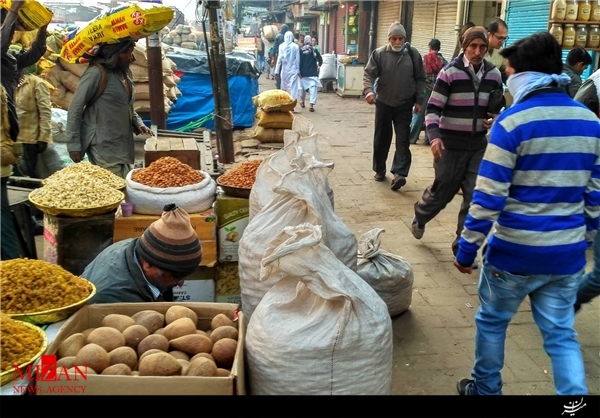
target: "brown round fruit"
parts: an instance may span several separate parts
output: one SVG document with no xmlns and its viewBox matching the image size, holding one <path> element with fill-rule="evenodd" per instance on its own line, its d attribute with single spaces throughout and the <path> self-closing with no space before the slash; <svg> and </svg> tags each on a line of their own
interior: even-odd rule
<svg viewBox="0 0 600 418">
<path fill-rule="evenodd" d="M 220 368 L 218 368 L 217 371 L 217 377 L 228 377 L 231 375 L 231 371 L 226 369 Z"/>
<path fill-rule="evenodd" d="M 103 370 L 101 374 L 104 375 L 131 375 L 131 369 L 128 365 L 124 364 L 115 364 L 110 366 Z"/>
<path fill-rule="evenodd" d="M 224 326 L 232 326 L 237 328 L 237 324 L 224 314 L 218 314 L 212 319 L 211 324 L 211 329 L 213 330 L 219 327 Z"/>
<path fill-rule="evenodd" d="M 135 324 L 135 320 L 129 316 L 118 314 L 109 314 L 103 318 L 102 323 L 102 327 L 111 327 L 116 329 L 121 333 L 130 326 Z"/>
<path fill-rule="evenodd" d="M 167 353 L 157 353 L 146 356 L 142 361 L 141 359 L 138 369 L 140 376 L 169 376 L 180 375 L 182 366 L 177 360 Z"/>
<path fill-rule="evenodd" d="M 196 358 L 203 357 L 208 359 L 216 363 L 212 355 L 204 352 L 194 355 L 190 360 L 190 362 L 196 359 Z"/>
<path fill-rule="evenodd" d="M 190 319 L 186 317 L 175 320 L 171 323 L 165 327 L 163 334 L 169 341 L 183 336 L 192 334 L 196 334 L 196 324 Z"/>
<path fill-rule="evenodd" d="M 230 369 L 233 364 L 237 347 L 237 341 L 229 338 L 225 338 L 216 342 L 213 346 L 211 353 L 216 362 L 219 367 Z"/>
<path fill-rule="evenodd" d="M 195 326 L 197 326 L 198 320 L 197 314 L 194 311 L 187 307 L 174 305 L 170 307 L 167 311 L 165 315 L 165 320 L 167 325 L 168 325 L 177 320 L 186 317 L 192 320 Z"/>
<path fill-rule="evenodd" d="M 142 354 L 139 358 L 138 363 L 138 367 L 140 362 L 147 356 L 153 354 L 165 352 L 163 350 L 155 349 L 150 349 Z"/>
<path fill-rule="evenodd" d="M 96 344 L 100 346 L 109 352 L 117 348 L 125 345 L 125 339 L 121 333 L 114 328 L 108 327 L 100 327 L 91 332 L 88 337 L 87 342 L 89 344 Z"/>
<path fill-rule="evenodd" d="M 212 348 L 212 343 L 209 338 L 199 334 L 191 334 L 174 339 L 170 341 L 170 346 L 171 350 L 175 350 L 184 352 L 190 356 L 193 356 L 199 353 L 204 352 L 209 353 Z"/>
<path fill-rule="evenodd" d="M 181 351 L 176 351 L 176 350 L 174 351 L 170 351 L 169 354 L 173 356 L 175 359 L 179 359 L 183 360 L 188 361 L 190 360 L 189 356 L 185 353 Z"/>
<path fill-rule="evenodd" d="M 149 335 L 148 330 L 144 326 L 135 324 L 129 327 L 123 331 L 123 335 L 125 339 L 125 344 L 129 347 L 136 349 L 141 341 Z"/>
<path fill-rule="evenodd" d="M 188 368 L 186 376 L 196 376 L 213 377 L 217 375 L 217 366 L 213 362 L 208 359 L 200 357 L 195 360 L 191 362 Z"/>
<path fill-rule="evenodd" d="M 76 356 L 75 365 L 80 366 L 87 366 L 92 369 L 97 373 L 101 373 L 106 368 L 110 365 L 110 359 L 108 354 L 104 348 L 96 344 L 90 343 L 83 347 Z"/>
<path fill-rule="evenodd" d="M 235 327 L 229 326 L 222 326 L 217 328 L 211 333 L 210 338 L 213 344 L 221 339 L 225 338 L 229 338 L 238 341 L 238 331 Z"/>
<path fill-rule="evenodd" d="M 61 342 L 57 350 L 57 355 L 59 359 L 66 357 L 74 356 L 78 353 L 81 348 L 87 344 L 87 340 L 84 334 L 80 333 L 77 333 L 70 336 Z"/>
<path fill-rule="evenodd" d="M 138 357 L 135 350 L 133 348 L 124 346 L 125 347 L 120 347 L 114 350 L 109 353 L 110 365 L 120 364 L 124 364 L 128 366 L 132 371 L 135 367 L 138 361 Z"/>
<path fill-rule="evenodd" d="M 149 310 L 145 310 L 137 313 L 132 316 L 132 319 L 134 319 L 136 324 L 141 325 L 147 328 L 149 334 L 153 334 L 160 328 L 164 327 L 164 315 L 155 311 Z"/>
<path fill-rule="evenodd" d="M 152 334 L 154 335 L 150 335 L 140 342 L 138 346 L 137 351 L 138 355 L 140 356 L 145 352 L 151 349 L 158 349 L 165 352 L 169 351 L 169 341 L 162 335 L 156 335 Z"/>
</svg>

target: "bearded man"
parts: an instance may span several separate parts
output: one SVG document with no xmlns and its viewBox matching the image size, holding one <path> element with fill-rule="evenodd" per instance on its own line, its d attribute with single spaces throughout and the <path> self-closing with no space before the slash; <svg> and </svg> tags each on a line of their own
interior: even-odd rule
<svg viewBox="0 0 600 418">
<path fill-rule="evenodd" d="M 395 152 L 391 172 L 394 176 L 391 183 L 391 190 L 397 190 L 405 185 L 411 163 L 411 158 L 409 136 L 413 112 L 419 114 L 424 97 L 426 75 L 422 58 L 418 51 L 405 42 L 406 32 L 403 26 L 397 21 L 390 26 L 388 33 L 388 44 L 374 50 L 364 70 L 363 83 L 363 91 L 366 101 L 371 105 L 376 104 L 373 148 L 373 169 L 375 173 L 374 180 L 384 182 L 386 173 L 386 163 L 392 138 L 393 130 L 396 134 Z M 376 82 L 376 95 L 373 87 Z"/>
<path fill-rule="evenodd" d="M 131 39 L 115 44 L 108 44 L 101 47 L 95 57 L 90 60 L 89 66 L 81 78 L 68 110 L 67 128 L 68 150 L 71 158 L 75 163 L 80 162 L 87 152 L 90 162 L 108 170 L 124 178 L 131 169 L 135 159 L 134 142 L 134 134 L 152 134 L 135 111 L 133 107 L 135 95 L 134 86 L 130 74 L 129 66 L 134 61 L 133 52 L 135 44 Z"/>
</svg>

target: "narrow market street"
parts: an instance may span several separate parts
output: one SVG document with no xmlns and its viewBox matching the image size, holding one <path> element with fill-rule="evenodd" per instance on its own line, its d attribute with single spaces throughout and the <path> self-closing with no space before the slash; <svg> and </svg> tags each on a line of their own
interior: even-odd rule
<svg viewBox="0 0 600 418">
<path fill-rule="evenodd" d="M 432 156 L 428 146 L 412 145 L 413 161 L 407 184 L 398 193 L 390 189 L 391 176 L 388 172 L 386 182 L 374 182 L 371 168 L 374 106 L 369 106 L 363 99 L 338 97 L 335 93 L 320 93 L 314 114 L 297 106 L 296 114 L 310 119 L 319 135 L 319 151 L 324 161 L 336 163 L 329 179 L 335 194 L 335 211 L 358 237 L 373 228 L 384 228 L 382 248 L 403 257 L 412 265 L 414 273 L 412 304 L 410 310 L 393 320 L 394 352 L 392 395 L 454 395 L 457 378 L 470 376 L 474 353 L 474 315 L 479 304 L 477 293 L 478 269 L 471 275 L 461 274 L 453 265 L 451 245 L 455 235 L 457 215 L 462 197 L 458 197 L 428 225 L 422 240 L 417 240 L 411 235 L 410 224 L 414 214 L 413 205 L 433 179 Z M 550 360 L 544 351 L 539 330 L 533 320 L 529 303 L 525 301 L 508 328 L 504 369 L 502 374 L 505 385 L 503 390 L 506 395 L 555 395 Z M 599 329 L 600 301 L 596 300 L 577 314 L 576 327 L 583 352 L 590 394 L 600 394 L 600 348 Z M 260 92 L 274 88 L 274 81 L 259 78 Z M 591 264 L 591 250 L 587 258 Z M 387 166 L 391 164 L 392 151 Z"/>
</svg>

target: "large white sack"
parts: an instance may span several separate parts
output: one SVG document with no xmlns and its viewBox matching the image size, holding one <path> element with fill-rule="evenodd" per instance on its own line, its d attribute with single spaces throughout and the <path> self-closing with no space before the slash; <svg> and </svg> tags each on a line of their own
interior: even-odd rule
<svg viewBox="0 0 600 418">
<path fill-rule="evenodd" d="M 296 226 L 307 222 L 316 225 L 322 225 L 324 243 L 344 265 L 355 271 L 358 251 L 357 240 L 353 233 L 335 213 L 328 200 L 321 195 L 311 179 L 312 171 L 328 171 L 332 169 L 322 162 L 316 162 L 301 169 L 297 168 L 284 175 L 274 190 L 277 196 L 263 207 L 249 222 L 239 243 L 239 271 L 242 305 L 246 318 L 250 318 L 255 308 L 263 297 L 279 279 L 272 277 L 260 282 L 260 264 L 271 242 L 286 226 Z M 314 156 L 305 156 L 310 159 Z"/>
<path fill-rule="evenodd" d="M 249 218 L 250 220 L 270 201 L 276 196 L 273 188 L 281 179 L 283 175 L 298 167 L 298 158 L 304 153 L 313 155 L 317 161 L 322 161 L 319 155 L 317 145 L 318 134 L 314 133 L 309 136 L 302 136 L 301 133 L 293 130 L 285 130 L 284 135 L 284 147 L 267 158 L 259 167 L 257 171 L 255 182 L 251 190 L 249 201 Z M 328 175 L 331 171 L 320 171 L 317 176 L 312 176 L 318 191 L 326 193 L 327 197 L 334 209 L 334 193 L 328 180 Z M 328 163 L 333 170 L 334 163 Z"/>
<path fill-rule="evenodd" d="M 184 210 L 189 214 L 202 212 L 211 208 L 215 200 L 216 188 L 216 183 L 208 173 L 198 170 L 205 178 L 199 183 L 180 187 L 158 188 L 152 187 L 136 182 L 131 179 L 132 175 L 136 170 L 131 170 L 126 177 L 126 197 L 127 201 L 134 204 L 133 213 L 148 215 L 161 215 L 163 212 L 163 207 L 168 204 L 173 203 Z"/>
<path fill-rule="evenodd" d="M 52 108 L 51 111 L 52 138 L 53 142 L 62 143 L 66 143 L 67 141 L 66 133 L 67 123 L 67 117 L 69 111 L 57 108 Z"/>
<path fill-rule="evenodd" d="M 390 315 L 395 316 L 408 310 L 411 304 L 414 278 L 411 265 L 403 258 L 380 249 L 381 241 L 381 234 L 386 231 L 380 227 L 364 233 L 358 240 L 358 261 L 356 273 L 371 286 L 386 304 Z"/>
<path fill-rule="evenodd" d="M 393 341 L 391 320 L 384 302 L 359 276 L 340 262 L 324 243 L 320 226 L 303 224 L 296 227 L 286 227 L 275 240 L 262 262 L 264 269 L 262 278 L 266 280 L 272 277 L 279 278 L 257 307 L 249 323 L 246 336 L 246 351 L 251 395 L 389 395 L 391 390 Z"/>
</svg>

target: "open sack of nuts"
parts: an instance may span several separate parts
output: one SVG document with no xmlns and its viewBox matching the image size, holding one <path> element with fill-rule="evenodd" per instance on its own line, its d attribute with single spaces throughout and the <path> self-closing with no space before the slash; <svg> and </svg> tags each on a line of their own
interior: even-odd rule
<svg viewBox="0 0 600 418">
<path fill-rule="evenodd" d="M 148 215 L 161 215 L 165 204 L 174 203 L 189 213 L 198 213 L 210 209 L 215 199 L 216 183 L 207 172 L 196 170 L 172 157 L 162 157 L 145 168 L 132 170 L 126 177 L 126 191 L 127 201 L 133 204 L 133 212 Z"/>
</svg>

